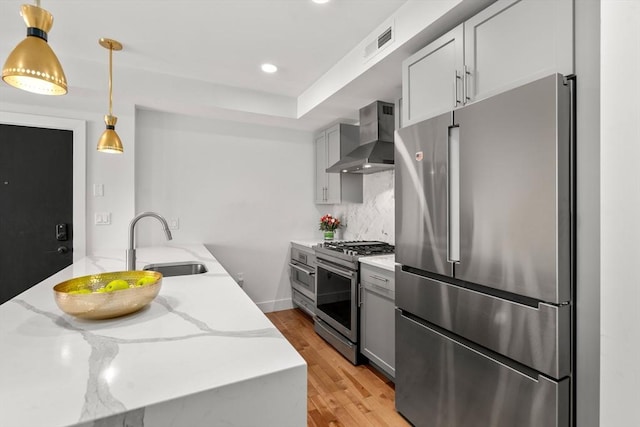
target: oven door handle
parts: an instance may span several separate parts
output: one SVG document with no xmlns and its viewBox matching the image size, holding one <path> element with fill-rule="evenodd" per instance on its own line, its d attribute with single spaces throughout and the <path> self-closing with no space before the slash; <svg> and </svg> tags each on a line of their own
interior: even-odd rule
<svg viewBox="0 0 640 427">
<path fill-rule="evenodd" d="M 336 274 L 352 278 L 356 277 L 357 273 L 350 270 L 342 269 L 337 268 L 324 261 L 321 259 L 317 258 L 316 261 L 318 265 L 327 270 Z"/>
<path fill-rule="evenodd" d="M 300 266 L 290 262 L 289 265 L 291 267 L 307 275 L 307 276 L 311 276 L 315 275 L 315 271 L 313 270 L 308 270 Z"/>
</svg>

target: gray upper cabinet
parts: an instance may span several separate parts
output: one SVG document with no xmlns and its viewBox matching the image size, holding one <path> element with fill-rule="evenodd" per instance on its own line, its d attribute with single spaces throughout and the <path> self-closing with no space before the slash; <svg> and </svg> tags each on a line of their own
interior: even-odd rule
<svg viewBox="0 0 640 427">
<path fill-rule="evenodd" d="M 316 172 L 315 201 L 317 203 L 326 203 L 327 195 L 326 193 L 328 185 L 328 176 L 325 170 L 328 163 L 327 142 L 326 131 L 322 131 L 316 135 L 314 139 L 315 145 Z"/>
<path fill-rule="evenodd" d="M 462 102 L 462 88 L 461 75 L 464 57 L 463 52 L 463 26 L 460 25 L 439 38 L 404 61 L 402 68 L 403 76 L 402 99 L 402 125 L 406 126 L 453 109 Z"/>
<path fill-rule="evenodd" d="M 314 139 L 316 154 L 316 171 L 315 204 L 338 204 L 344 202 L 362 203 L 363 193 L 362 174 L 349 174 L 327 173 L 326 169 L 336 163 L 343 156 L 355 149 L 359 144 L 359 126 L 344 124 L 337 124 L 329 128 L 317 133 Z"/>
<path fill-rule="evenodd" d="M 464 23 L 465 59 L 467 86 L 467 94 L 471 101 L 476 101 L 555 73 L 566 75 L 573 74 L 573 0 L 499 0 Z"/>
<path fill-rule="evenodd" d="M 458 107 L 508 90 L 553 73 L 573 74 L 573 0 L 499 0 L 403 61 L 403 88 L 402 125 L 406 126 L 430 118 Z"/>
</svg>

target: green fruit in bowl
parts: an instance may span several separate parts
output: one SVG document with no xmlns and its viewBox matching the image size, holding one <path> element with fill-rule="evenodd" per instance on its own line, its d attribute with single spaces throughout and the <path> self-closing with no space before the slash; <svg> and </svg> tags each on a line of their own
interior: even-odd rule
<svg viewBox="0 0 640 427">
<path fill-rule="evenodd" d="M 152 277 L 142 277 L 137 281 L 136 286 L 139 287 L 155 283 L 157 280 L 156 278 Z"/>
<path fill-rule="evenodd" d="M 124 280 L 120 279 L 116 279 L 108 283 L 104 288 L 106 292 L 110 292 L 114 291 L 127 289 L 129 288 L 129 284 Z"/>
<path fill-rule="evenodd" d="M 89 289 L 79 289 L 77 290 L 69 291 L 68 294 L 89 294 L 93 292 Z"/>
</svg>

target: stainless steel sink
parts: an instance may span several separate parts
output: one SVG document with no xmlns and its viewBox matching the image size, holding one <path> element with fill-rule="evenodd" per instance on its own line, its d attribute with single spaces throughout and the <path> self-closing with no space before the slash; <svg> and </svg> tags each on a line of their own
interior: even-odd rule
<svg viewBox="0 0 640 427">
<path fill-rule="evenodd" d="M 189 275 L 202 274 L 208 271 L 205 265 L 201 263 L 193 261 L 189 261 L 185 262 L 161 263 L 151 264 L 144 266 L 143 270 L 160 272 L 165 277 Z"/>
</svg>

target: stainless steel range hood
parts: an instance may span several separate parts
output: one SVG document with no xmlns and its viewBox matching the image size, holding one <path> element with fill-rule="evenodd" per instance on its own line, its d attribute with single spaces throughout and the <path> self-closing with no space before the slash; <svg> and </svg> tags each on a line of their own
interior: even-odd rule
<svg viewBox="0 0 640 427">
<path fill-rule="evenodd" d="M 366 174 L 378 172 L 394 168 L 394 146 L 393 142 L 395 126 L 394 117 L 394 104 L 380 101 L 375 102 L 360 109 L 360 145 L 325 171 L 329 173 L 351 173 Z"/>
</svg>

